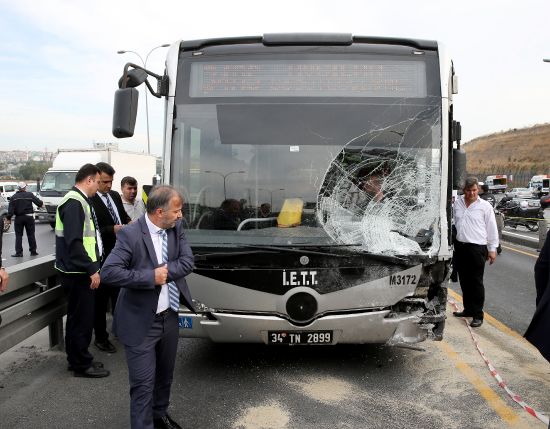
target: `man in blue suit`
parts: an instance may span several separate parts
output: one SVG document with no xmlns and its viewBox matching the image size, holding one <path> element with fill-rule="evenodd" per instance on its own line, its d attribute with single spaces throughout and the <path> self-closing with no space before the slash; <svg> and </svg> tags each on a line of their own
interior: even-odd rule
<svg viewBox="0 0 550 429">
<path fill-rule="evenodd" d="M 101 272 L 103 281 L 121 288 L 113 320 L 113 331 L 124 345 L 129 373 L 131 421 L 131 429 L 181 428 L 167 413 L 178 342 L 178 315 L 179 301 L 193 311 L 192 300 L 185 278 L 194 269 L 194 261 L 191 249 L 185 237 L 181 220 L 182 216 L 183 198 L 172 186 L 154 187 L 148 198 L 146 214 L 119 231 L 115 247 L 105 261 Z"/>
</svg>

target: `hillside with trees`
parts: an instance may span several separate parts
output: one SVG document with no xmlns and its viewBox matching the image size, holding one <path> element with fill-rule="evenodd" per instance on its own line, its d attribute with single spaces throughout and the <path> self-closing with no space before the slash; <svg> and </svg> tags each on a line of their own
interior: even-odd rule
<svg viewBox="0 0 550 429">
<path fill-rule="evenodd" d="M 550 174 L 550 124 L 543 124 L 521 129 L 514 129 L 479 137 L 463 144 L 462 148 L 467 154 L 467 168 L 468 174 L 474 175 L 483 181 L 487 175 L 503 174 L 513 175 L 513 180 L 508 187 L 517 187 L 526 186 L 532 176 L 538 174 Z"/>
</svg>

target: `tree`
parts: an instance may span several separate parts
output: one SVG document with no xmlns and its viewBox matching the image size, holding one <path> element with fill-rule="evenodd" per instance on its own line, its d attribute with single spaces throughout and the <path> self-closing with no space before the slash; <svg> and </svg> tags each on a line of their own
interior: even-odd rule
<svg viewBox="0 0 550 429">
<path fill-rule="evenodd" d="M 19 176 L 24 180 L 34 180 L 41 179 L 48 168 L 52 166 L 52 161 L 28 161 L 19 168 Z"/>
</svg>

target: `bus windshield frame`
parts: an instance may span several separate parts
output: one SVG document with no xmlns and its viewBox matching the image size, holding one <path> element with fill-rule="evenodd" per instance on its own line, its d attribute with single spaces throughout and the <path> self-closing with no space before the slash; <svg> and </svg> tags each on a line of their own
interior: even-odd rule
<svg viewBox="0 0 550 429">
<path fill-rule="evenodd" d="M 440 233 L 442 108 L 438 53 L 426 51 L 421 55 L 412 54 L 410 49 L 395 53 L 351 51 L 343 54 L 331 47 L 281 49 L 257 48 L 255 52 L 230 52 L 214 49 L 211 55 L 193 56 L 190 52 L 180 51 L 176 87 L 169 181 L 182 191 L 185 199 L 185 222 L 188 229 L 187 236 L 192 246 L 225 247 L 257 245 L 296 246 L 337 246 L 345 251 L 404 256 L 433 254 L 439 248 Z M 378 61 L 382 65 L 394 65 L 400 63 L 421 63 L 424 74 L 420 92 L 408 89 L 413 96 L 390 95 L 371 91 L 371 86 L 365 87 L 364 96 L 346 93 L 350 87 L 349 70 L 363 63 L 368 64 L 371 75 Z M 295 92 L 270 92 L 266 82 L 258 83 L 259 94 L 252 94 L 248 80 L 235 90 L 232 86 L 237 78 L 254 79 L 259 76 L 247 72 L 263 62 L 269 65 L 267 75 L 280 63 L 285 73 L 277 82 L 288 81 L 288 74 L 306 61 L 333 66 L 334 79 L 327 81 L 318 73 L 316 82 L 320 85 L 343 82 L 333 87 L 333 93 L 301 88 Z M 229 87 L 223 86 L 223 76 L 218 76 L 217 87 L 203 86 L 204 77 L 197 77 L 197 71 L 212 68 L 214 74 L 222 70 L 224 61 L 233 64 Z M 379 74 L 380 88 L 389 88 L 389 78 Z M 293 82 L 297 89 L 305 76 L 302 72 Z M 244 65 L 239 76 L 235 76 L 236 64 Z M 347 62 L 349 66 L 338 69 L 337 64 Z"/>
</svg>

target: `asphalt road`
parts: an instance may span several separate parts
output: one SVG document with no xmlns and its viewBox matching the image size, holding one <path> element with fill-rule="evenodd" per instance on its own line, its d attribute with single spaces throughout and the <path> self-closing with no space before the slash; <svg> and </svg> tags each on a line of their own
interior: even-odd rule
<svg viewBox="0 0 550 429">
<path fill-rule="evenodd" d="M 26 232 L 23 236 L 23 258 L 15 258 L 10 255 L 15 254 L 15 235 L 13 225 L 13 223 L 8 232 L 3 234 L 3 240 L 2 255 L 3 265 L 7 267 L 35 258 L 30 255 Z M 35 235 L 37 243 L 37 251 L 41 257 L 42 256 L 55 253 L 55 235 L 54 231 L 48 223 L 37 223 L 35 226 Z"/>
<path fill-rule="evenodd" d="M 412 428 L 434 429 L 447 428 L 547 428 L 510 400 L 492 377 L 473 344 L 464 323 L 450 315 L 443 342 L 423 342 L 424 351 L 367 345 L 361 346 L 271 347 L 260 345 L 213 344 L 206 340 L 180 339 L 169 413 L 185 428 L 255 429 Z M 126 364 L 118 342 L 119 352 L 109 355 L 98 351 L 92 345 L 91 352 L 113 372 L 109 378 L 94 380 L 75 378 L 66 369 L 66 361 L 63 352 L 47 350 L 46 342 L 35 339 L 11 353 L 20 355 L 9 364 L 0 364 L 0 413 L 3 427 L 16 428 L 112 428 L 129 427 L 129 405 Z M 548 364 L 527 344 L 487 323 L 476 331 L 480 345 L 511 387 L 538 411 L 550 410 L 550 373 Z"/>
</svg>

